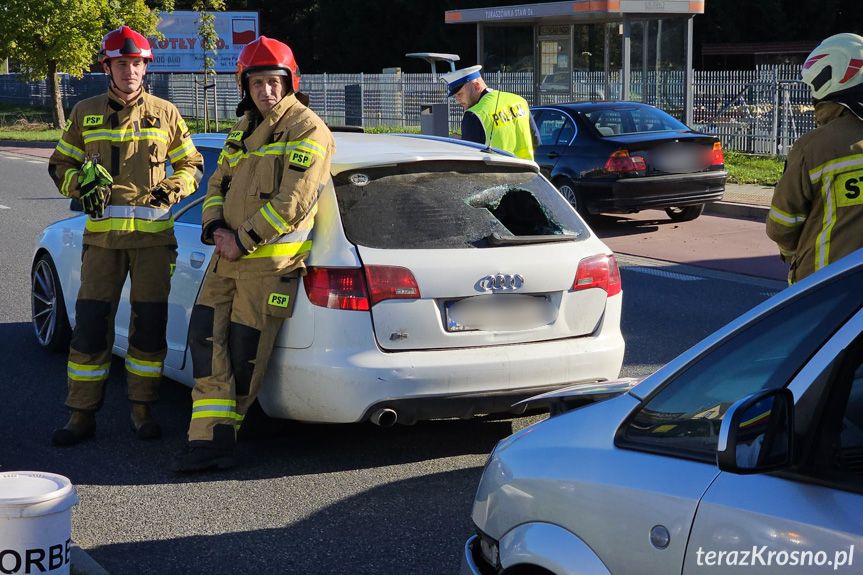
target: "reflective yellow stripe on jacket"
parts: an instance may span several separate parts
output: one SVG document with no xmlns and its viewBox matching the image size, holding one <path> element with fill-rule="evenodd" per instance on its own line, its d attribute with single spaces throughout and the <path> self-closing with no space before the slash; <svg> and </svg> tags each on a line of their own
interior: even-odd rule
<svg viewBox="0 0 863 575">
<path fill-rule="evenodd" d="M 305 139 L 301 141 L 285 142 L 277 142 L 270 144 L 263 145 L 258 150 L 243 152 L 240 150 L 230 154 L 223 151 L 219 161 L 226 159 L 232 168 L 236 166 L 240 160 L 248 158 L 253 155 L 261 156 L 270 155 L 283 155 L 297 149 L 311 153 L 325 159 L 326 154 L 326 149 L 310 139 Z"/>
<path fill-rule="evenodd" d="M 847 176 L 849 172 L 853 172 L 855 168 L 863 168 L 863 154 L 857 154 L 830 161 L 809 171 L 810 180 L 815 186 L 820 180 L 822 184 L 821 192 L 824 212 L 821 232 L 817 236 L 816 247 L 815 270 L 819 270 L 831 263 L 829 255 L 832 232 L 835 225 L 837 216 L 836 209 L 842 199 L 838 196 L 842 191 L 837 189 L 837 179 Z"/>
<path fill-rule="evenodd" d="M 124 231 L 137 231 L 153 233 L 164 231 L 173 227 L 174 222 L 170 208 L 165 209 L 151 208 L 140 206 L 107 206 L 102 218 L 88 217 L 85 226 L 86 230 L 93 232 Z"/>
<path fill-rule="evenodd" d="M 88 130 L 83 132 L 82 136 L 85 144 L 97 141 L 125 142 L 129 141 L 152 140 L 158 140 L 168 144 L 169 142 L 169 136 L 167 132 L 156 128 L 147 128 L 137 131 L 133 130 L 111 129 Z"/>
<path fill-rule="evenodd" d="M 311 251 L 312 242 L 309 238 L 314 225 L 314 217 L 317 212 L 317 204 L 311 210 L 309 221 L 307 225 L 290 233 L 284 234 L 257 249 L 253 252 L 242 257 L 247 258 L 276 257 L 291 257 Z M 287 224 L 272 208 L 269 203 L 262 207 L 260 211 L 275 228 L 280 231 L 287 229 Z M 271 220 L 269 213 L 276 218 L 275 222 Z"/>
</svg>

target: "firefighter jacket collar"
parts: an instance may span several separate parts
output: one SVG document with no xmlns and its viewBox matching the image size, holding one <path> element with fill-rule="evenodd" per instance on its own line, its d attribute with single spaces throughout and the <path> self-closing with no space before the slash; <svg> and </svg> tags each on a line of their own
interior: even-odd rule
<svg viewBox="0 0 863 575">
<path fill-rule="evenodd" d="M 109 105 L 117 111 L 127 107 L 142 105 L 144 102 L 146 91 L 142 88 L 137 97 L 127 103 L 122 99 L 109 87 L 108 90 Z"/>
<path fill-rule="evenodd" d="M 287 95 L 274 106 L 267 113 L 249 136 L 243 142 L 247 151 L 252 151 L 257 150 L 264 145 L 270 143 L 270 138 L 274 129 L 281 119 L 298 101 L 295 95 L 292 93 Z M 261 118 L 259 111 L 256 109 L 246 113 L 251 124 L 254 117 Z"/>
<path fill-rule="evenodd" d="M 817 126 L 822 126 L 834 120 L 846 112 L 850 113 L 850 110 L 841 104 L 831 101 L 821 101 L 816 105 L 814 114 Z"/>
</svg>

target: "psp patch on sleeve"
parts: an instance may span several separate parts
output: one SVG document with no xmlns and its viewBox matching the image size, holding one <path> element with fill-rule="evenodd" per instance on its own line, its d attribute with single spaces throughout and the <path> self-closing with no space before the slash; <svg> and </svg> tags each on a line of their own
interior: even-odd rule
<svg viewBox="0 0 863 575">
<path fill-rule="evenodd" d="M 289 159 L 289 163 L 293 166 L 297 166 L 305 169 L 311 167 L 312 158 L 311 154 L 307 153 L 297 150 L 293 150 L 290 155 Z"/>
</svg>

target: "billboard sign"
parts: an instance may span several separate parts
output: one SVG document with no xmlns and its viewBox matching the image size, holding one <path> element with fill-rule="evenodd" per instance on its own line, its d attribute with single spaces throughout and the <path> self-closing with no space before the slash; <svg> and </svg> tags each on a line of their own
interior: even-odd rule
<svg viewBox="0 0 863 575">
<path fill-rule="evenodd" d="M 148 67 L 148 73 L 193 73 L 202 71 L 204 52 L 201 48 L 197 22 L 200 18 L 200 13 L 192 11 L 175 11 L 171 13 L 161 12 L 157 30 L 165 36 L 164 40 L 149 38 L 153 52 L 153 61 Z M 244 46 L 259 36 L 259 18 L 257 12 L 210 12 L 215 18 L 214 27 L 218 37 L 216 53 L 209 52 L 209 56 L 215 61 L 214 70 L 218 73 L 235 73 L 237 56 Z"/>
</svg>

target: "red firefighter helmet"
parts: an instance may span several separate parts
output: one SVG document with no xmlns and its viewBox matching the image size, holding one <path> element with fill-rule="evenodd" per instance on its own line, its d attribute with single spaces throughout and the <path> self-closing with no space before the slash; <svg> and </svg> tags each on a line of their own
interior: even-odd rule
<svg viewBox="0 0 863 575">
<path fill-rule="evenodd" d="M 149 62 L 153 60 L 151 47 L 147 39 L 139 33 L 124 25 L 117 29 L 109 33 L 103 38 L 98 56 L 98 61 L 102 63 L 108 60 L 123 57 L 140 57 Z"/>
<path fill-rule="evenodd" d="M 262 36 L 245 46 L 238 56 L 237 65 L 237 83 L 242 93 L 248 90 L 248 77 L 253 71 L 280 70 L 286 73 L 290 80 L 288 85 L 293 87 L 293 92 L 299 91 L 299 69 L 290 47 L 280 41 Z"/>
</svg>

